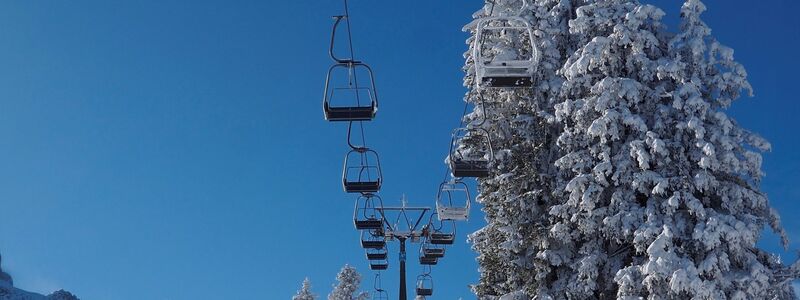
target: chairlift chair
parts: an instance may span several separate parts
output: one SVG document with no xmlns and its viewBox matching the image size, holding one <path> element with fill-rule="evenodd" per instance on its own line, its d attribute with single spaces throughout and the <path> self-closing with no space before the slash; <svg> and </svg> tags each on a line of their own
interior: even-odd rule
<svg viewBox="0 0 800 300">
<path fill-rule="evenodd" d="M 456 233 L 455 221 L 451 220 L 445 221 L 440 221 L 440 226 L 433 228 L 433 231 L 429 234 L 428 241 L 430 244 L 437 245 L 450 245 L 454 244 Z"/>
<path fill-rule="evenodd" d="M 383 228 L 384 218 L 381 210 L 383 206 L 381 198 L 374 194 L 362 194 L 356 201 L 356 205 L 354 211 L 354 225 L 357 230 L 374 230 Z"/>
<path fill-rule="evenodd" d="M 436 258 L 436 259 L 444 257 L 445 253 L 445 249 L 443 247 L 439 246 L 435 246 L 429 243 L 424 243 L 421 247 L 422 256 L 432 258 Z"/>
<path fill-rule="evenodd" d="M 450 245 L 454 244 L 455 236 L 454 234 L 444 233 L 433 233 L 431 234 L 431 238 L 430 240 L 431 244 L 440 245 Z"/>
<path fill-rule="evenodd" d="M 377 113 L 378 105 L 374 78 L 372 70 L 369 66 L 362 62 L 352 59 L 342 59 L 335 56 L 334 51 L 334 42 L 337 28 L 343 18 L 348 18 L 345 16 L 334 16 L 335 20 L 332 31 L 329 52 L 330 56 L 336 63 L 329 68 L 326 79 L 325 92 L 323 100 L 323 109 L 326 120 L 331 121 L 368 121 L 373 119 Z M 347 77 L 347 85 L 338 85 L 332 81 L 336 76 L 338 70 L 346 71 Z M 357 76 L 358 72 L 365 76 L 369 80 L 360 86 Z M 331 104 L 332 100 L 338 102 L 344 98 L 348 100 L 342 104 Z"/>
<path fill-rule="evenodd" d="M 371 248 L 366 250 L 366 255 L 367 259 L 371 261 L 382 260 L 387 260 L 388 258 L 388 250 L 385 248 L 379 249 L 375 249 Z"/>
<path fill-rule="evenodd" d="M 433 282 L 432 277 L 428 274 L 424 274 L 417 277 L 416 293 L 419 296 L 432 296 L 433 292 Z"/>
<path fill-rule="evenodd" d="M 379 271 L 388 269 L 388 262 L 383 261 L 385 262 L 380 262 L 370 263 L 370 269 L 373 270 Z"/>
<path fill-rule="evenodd" d="M 378 154 L 373 150 L 363 147 L 350 150 L 345 158 L 342 178 L 344 190 L 349 193 L 375 193 L 379 191 L 382 183 L 382 173 Z"/>
<path fill-rule="evenodd" d="M 464 182 L 458 181 L 447 181 L 440 184 L 436 199 L 436 207 L 439 220 L 467 220 L 469 216 L 471 203 L 471 198 L 468 187 Z M 455 201 L 461 201 L 454 198 L 460 198 L 465 197 L 465 205 L 463 206 L 454 204 Z"/>
<path fill-rule="evenodd" d="M 453 131 L 448 162 L 453 176 L 457 178 L 474 177 L 486 177 L 490 175 L 490 164 L 494 158 L 494 154 L 490 135 L 487 130 L 480 128 L 459 128 Z M 475 141 L 470 152 L 466 153 L 460 148 L 460 144 L 466 140 Z"/>
<path fill-rule="evenodd" d="M 530 87 L 533 83 L 533 75 L 535 74 L 539 59 L 539 52 L 535 45 L 532 27 L 528 21 L 521 17 L 514 16 L 510 17 L 487 17 L 479 19 L 477 23 L 475 43 L 473 50 L 473 56 L 475 61 L 476 81 L 477 87 L 500 88 L 513 88 Z M 498 40 L 498 34 L 507 34 L 516 33 L 502 38 L 504 40 Z M 508 45 L 501 45 L 501 43 L 508 43 Z"/>
<path fill-rule="evenodd" d="M 436 258 L 430 257 L 426 257 L 421 255 L 419 258 L 419 261 L 420 265 L 425 265 L 430 266 L 435 265 L 438 263 L 438 259 Z"/>
<path fill-rule="evenodd" d="M 372 69 L 366 64 L 359 62 L 349 62 L 345 63 L 336 63 L 330 67 L 326 77 L 325 92 L 323 100 L 323 107 L 325 119 L 329 121 L 371 121 L 375 116 L 378 109 L 378 103 Z M 345 70 L 350 75 L 364 72 L 369 81 L 365 86 L 359 86 L 357 77 L 349 79 L 347 85 L 338 85 L 332 81 L 339 72 L 336 70 Z"/>
<path fill-rule="evenodd" d="M 362 248 L 369 249 L 385 249 L 386 245 L 385 237 L 383 235 L 382 231 L 365 231 L 367 230 L 361 232 L 361 242 Z"/>
</svg>

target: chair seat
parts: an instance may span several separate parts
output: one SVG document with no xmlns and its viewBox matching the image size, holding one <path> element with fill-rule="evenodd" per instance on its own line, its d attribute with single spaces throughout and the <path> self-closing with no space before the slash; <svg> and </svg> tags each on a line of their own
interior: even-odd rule
<svg viewBox="0 0 800 300">
<path fill-rule="evenodd" d="M 484 64 L 490 68 L 507 69 L 521 69 L 527 71 L 532 64 L 530 60 L 504 60 L 502 61 L 488 61 Z"/>
<path fill-rule="evenodd" d="M 468 219 L 469 211 L 467 207 L 447 207 L 441 206 L 437 208 L 437 213 L 440 220 L 459 220 L 459 221 Z"/>
<path fill-rule="evenodd" d="M 349 193 L 377 193 L 380 189 L 380 181 L 353 182 L 345 181 L 344 184 L 345 191 Z"/>
<path fill-rule="evenodd" d="M 528 87 L 532 86 L 532 80 L 530 76 L 486 76 L 482 78 L 482 84 L 487 87 L 508 88 L 517 88 Z"/>
<path fill-rule="evenodd" d="M 367 219 L 365 220 L 354 220 L 354 223 L 357 230 L 364 230 L 381 229 L 383 226 L 383 221 L 379 219 Z"/>
<path fill-rule="evenodd" d="M 438 263 L 438 259 L 430 257 L 426 257 L 422 256 L 424 257 L 420 257 L 419 262 L 422 265 L 435 265 Z"/>
<path fill-rule="evenodd" d="M 367 253 L 366 255 L 368 260 L 386 260 L 388 256 L 388 254 L 386 253 Z"/>
<path fill-rule="evenodd" d="M 382 240 L 377 240 L 379 241 L 361 241 L 362 247 L 362 248 L 369 249 L 383 249 L 385 246 L 386 242 Z"/>
<path fill-rule="evenodd" d="M 387 270 L 388 268 L 388 264 L 370 264 L 370 269 L 373 270 Z"/>
<path fill-rule="evenodd" d="M 453 234 L 433 233 L 432 233 L 430 237 L 430 242 L 431 244 L 444 245 L 449 245 L 454 243 L 455 238 Z"/>
<path fill-rule="evenodd" d="M 489 165 L 488 161 L 482 160 L 455 160 L 451 162 L 451 170 L 454 177 L 459 177 L 463 178 L 468 177 L 486 177 L 490 175 Z"/>
<path fill-rule="evenodd" d="M 428 288 L 416 288 L 416 294 L 420 296 L 432 296 L 432 294 L 433 290 Z"/>
<path fill-rule="evenodd" d="M 432 249 L 428 248 L 430 249 L 423 249 L 423 253 L 424 257 L 435 258 L 440 258 L 444 257 L 445 251 L 445 249 L 434 248 Z"/>
<path fill-rule="evenodd" d="M 375 117 L 376 111 L 375 107 L 371 106 L 342 107 L 334 107 L 326 106 L 324 111 L 326 120 L 331 121 L 370 121 Z"/>
</svg>

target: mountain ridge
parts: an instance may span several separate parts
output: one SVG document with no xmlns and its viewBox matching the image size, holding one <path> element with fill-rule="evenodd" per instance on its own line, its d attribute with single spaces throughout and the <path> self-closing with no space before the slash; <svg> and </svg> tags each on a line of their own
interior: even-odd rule
<svg viewBox="0 0 800 300">
<path fill-rule="evenodd" d="M 0 300 L 80 300 L 79 298 L 69 292 L 62 290 L 55 291 L 47 296 L 27 291 L 14 287 L 12 277 L 2 269 L 2 257 L 0 254 Z"/>
</svg>

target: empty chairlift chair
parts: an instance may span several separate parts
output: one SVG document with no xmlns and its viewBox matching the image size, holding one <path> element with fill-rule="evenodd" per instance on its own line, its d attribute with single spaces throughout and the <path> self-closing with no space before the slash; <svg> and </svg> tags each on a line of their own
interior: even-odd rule
<svg viewBox="0 0 800 300">
<path fill-rule="evenodd" d="M 449 220 L 445 221 L 440 221 L 440 226 L 432 229 L 434 230 L 429 233 L 428 242 L 434 245 L 450 245 L 454 244 L 456 232 L 455 221 Z"/>
<path fill-rule="evenodd" d="M 475 62 L 476 84 L 479 88 L 483 87 L 496 88 L 515 88 L 530 87 L 533 83 L 533 79 L 540 56 L 534 42 L 533 30 L 529 22 L 522 17 L 487 17 L 477 20 L 475 44 L 473 46 L 473 54 Z"/>
<path fill-rule="evenodd" d="M 431 234 L 431 238 L 430 240 L 431 244 L 442 245 L 450 245 L 454 244 L 455 236 L 454 234 L 450 233 L 433 233 Z"/>
<path fill-rule="evenodd" d="M 494 154 L 489 131 L 479 128 L 474 129 L 460 128 L 453 131 L 448 162 L 453 176 L 457 178 L 472 177 L 486 177 L 490 175 L 491 165 L 494 158 Z"/>
<path fill-rule="evenodd" d="M 451 181 L 449 182 L 444 182 L 440 184 L 436 199 L 436 207 L 438 218 L 441 220 L 455 220 L 459 221 L 468 219 L 471 205 L 471 198 L 468 187 L 466 184 L 460 181 Z M 463 200 L 464 205 L 461 204 Z"/>
<path fill-rule="evenodd" d="M 329 68 L 326 79 L 323 107 L 325 118 L 329 121 L 368 121 L 373 119 L 377 112 L 378 104 L 373 73 L 371 68 L 362 62 L 351 59 L 339 59 L 334 54 L 334 42 L 337 28 L 344 16 L 337 16 L 333 27 L 329 52 L 331 57 L 336 63 Z"/>
<path fill-rule="evenodd" d="M 355 148 L 346 155 L 344 164 L 342 177 L 344 190 L 349 193 L 375 193 L 379 191 L 382 183 L 382 176 L 379 158 L 376 151 L 365 148 Z"/>
<path fill-rule="evenodd" d="M 386 248 L 378 249 L 373 249 L 371 248 L 366 250 L 366 256 L 369 261 L 384 261 L 388 259 L 388 251 Z"/>
<path fill-rule="evenodd" d="M 444 257 L 445 253 L 445 248 L 441 246 L 433 245 L 429 243 L 423 243 L 420 250 L 423 256 L 427 258 L 431 258 L 438 259 Z"/>
<path fill-rule="evenodd" d="M 383 206 L 381 198 L 374 194 L 362 194 L 356 201 L 354 212 L 354 224 L 357 230 L 374 230 L 383 228 L 384 219 L 382 210 Z"/>
<path fill-rule="evenodd" d="M 419 261 L 420 265 L 426 266 L 430 266 L 437 265 L 438 261 L 438 258 L 425 256 L 421 253 L 420 252 Z"/>
<path fill-rule="evenodd" d="M 370 265 L 370 269 L 373 270 L 378 271 L 387 270 L 388 268 L 388 262 L 384 261 L 382 262 L 371 262 Z"/>
<path fill-rule="evenodd" d="M 375 248 L 367 249 L 367 256 L 370 265 L 370 269 L 377 271 L 387 270 L 389 265 L 388 260 L 388 252 L 385 247 L 380 249 Z"/>
<path fill-rule="evenodd" d="M 433 292 L 433 282 L 432 277 L 428 274 L 424 274 L 417 277 L 416 294 L 419 296 L 432 296 Z"/>
<path fill-rule="evenodd" d="M 337 63 L 330 67 L 326 80 L 325 91 L 323 102 L 324 114 L 327 121 L 369 121 L 373 119 L 377 113 L 378 105 L 373 78 L 372 71 L 368 65 L 358 62 L 350 62 L 348 63 Z M 337 82 L 336 77 L 344 77 L 338 71 L 347 71 L 347 82 Z M 353 74 L 361 74 L 370 80 L 366 83 L 358 83 L 358 77 Z"/>
<path fill-rule="evenodd" d="M 361 232 L 361 242 L 362 248 L 367 249 L 385 249 L 386 245 L 385 238 L 381 230 L 368 231 L 366 230 Z"/>
</svg>

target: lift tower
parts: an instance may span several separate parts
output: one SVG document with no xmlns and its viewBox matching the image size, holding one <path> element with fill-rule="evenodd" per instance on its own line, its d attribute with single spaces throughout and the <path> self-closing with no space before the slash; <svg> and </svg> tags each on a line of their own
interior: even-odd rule
<svg viewBox="0 0 800 300">
<path fill-rule="evenodd" d="M 399 238 L 400 245 L 399 256 L 400 283 L 399 284 L 399 300 L 407 300 L 406 279 L 406 263 L 405 238 Z"/>
<path fill-rule="evenodd" d="M 400 277 L 398 295 L 398 300 L 407 300 L 406 271 L 406 242 L 419 243 L 427 232 L 427 224 L 422 222 L 432 209 L 429 207 L 408 207 L 404 198 L 400 207 L 388 207 L 378 208 L 381 214 L 384 218 L 384 236 L 387 241 L 397 241 L 399 244 L 399 273 Z"/>
</svg>

